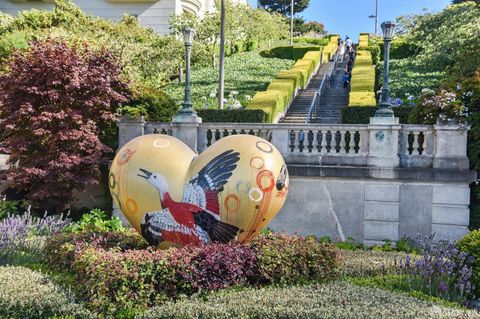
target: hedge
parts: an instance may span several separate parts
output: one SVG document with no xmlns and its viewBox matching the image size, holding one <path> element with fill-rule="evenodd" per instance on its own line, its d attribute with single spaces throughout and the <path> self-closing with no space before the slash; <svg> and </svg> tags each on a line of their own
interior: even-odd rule
<svg viewBox="0 0 480 319">
<path fill-rule="evenodd" d="M 267 118 L 267 114 L 263 110 L 259 109 L 227 109 L 223 110 L 213 109 L 201 109 L 197 111 L 197 115 L 201 117 L 203 122 L 208 123 L 262 123 L 266 122 Z"/>
<path fill-rule="evenodd" d="M 306 53 L 310 51 L 317 51 L 321 52 L 323 47 L 317 46 L 281 46 L 274 48 L 260 52 L 261 57 L 274 58 L 286 59 L 297 60 L 303 58 Z"/>
<path fill-rule="evenodd" d="M 306 53 L 303 58 L 305 60 L 309 60 L 313 61 L 314 65 L 314 69 L 316 69 L 319 65 L 321 62 L 321 52 L 319 51 L 310 51 Z"/>
<path fill-rule="evenodd" d="M 260 110 L 266 113 L 267 118 L 267 122 L 271 123 L 275 120 L 276 114 L 280 112 L 284 112 L 287 106 L 286 100 L 288 95 L 287 96 L 287 92 L 276 90 L 269 90 L 265 91 L 257 92 L 247 107 L 247 110 Z"/>
<path fill-rule="evenodd" d="M 355 61 L 355 65 L 352 71 L 351 87 L 349 97 L 349 106 L 367 106 L 376 105 L 375 90 L 375 69 L 373 66 L 372 55 L 371 51 L 358 49 Z"/>
<path fill-rule="evenodd" d="M 276 90 L 286 92 L 286 99 L 285 103 L 288 104 L 288 102 L 293 98 L 296 89 L 295 80 L 291 79 L 274 79 L 269 85 L 267 89 L 268 90 Z"/>
<path fill-rule="evenodd" d="M 369 42 L 369 34 L 367 33 L 361 33 L 359 37 L 358 47 L 364 47 L 368 46 Z"/>
<path fill-rule="evenodd" d="M 184 319 L 188 318 L 203 319 L 232 319 L 236 318 L 249 319 L 267 318 L 272 319 L 308 319 L 331 318 L 341 319 L 380 318 L 394 318 L 411 319 L 422 318 L 427 319 L 468 318 L 478 318 L 478 312 L 471 310 L 449 308 L 433 301 L 425 301 L 376 288 L 360 287 L 350 283 L 342 282 L 333 282 L 326 284 L 295 287 L 274 287 L 259 289 L 247 289 L 240 291 L 223 292 L 204 298 L 183 299 L 177 302 L 170 302 L 165 305 L 156 307 L 139 316 L 138 319 Z"/>
<path fill-rule="evenodd" d="M 341 124 L 369 124 L 370 120 L 370 117 L 373 117 L 377 108 L 374 106 L 363 106 L 359 107 L 346 107 L 341 110 Z M 392 108 L 396 117 L 399 117 L 400 123 L 403 124 L 408 124 L 409 122 L 408 120 L 410 112 L 413 110 L 413 107 L 408 107 L 403 106 L 399 107 L 394 107 Z"/>
</svg>

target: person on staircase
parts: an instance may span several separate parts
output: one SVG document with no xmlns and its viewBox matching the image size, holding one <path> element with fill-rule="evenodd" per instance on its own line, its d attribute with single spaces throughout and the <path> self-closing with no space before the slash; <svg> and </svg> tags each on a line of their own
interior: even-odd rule
<svg viewBox="0 0 480 319">
<path fill-rule="evenodd" d="M 350 53 L 350 51 L 353 47 L 353 43 L 350 37 L 348 36 L 347 35 L 345 42 L 346 48 L 348 53 L 349 51 Z"/>
<path fill-rule="evenodd" d="M 351 74 L 350 74 L 347 72 L 345 72 L 343 78 L 343 85 L 344 89 L 348 89 L 350 84 L 351 78 Z"/>
</svg>

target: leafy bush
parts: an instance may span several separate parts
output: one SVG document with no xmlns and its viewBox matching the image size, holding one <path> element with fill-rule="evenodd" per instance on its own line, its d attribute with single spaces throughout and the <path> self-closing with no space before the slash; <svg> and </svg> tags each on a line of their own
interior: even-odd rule
<svg viewBox="0 0 480 319">
<path fill-rule="evenodd" d="M 32 216 L 29 209 L 22 215 L 16 215 L 10 216 L 0 221 L 0 264 L 20 264 L 27 261 L 30 262 L 39 260 L 42 255 L 45 237 L 56 233 L 62 230 L 69 223 L 69 219 L 63 219 L 62 216 L 47 216 L 43 218 L 37 218 Z"/>
<path fill-rule="evenodd" d="M 343 108 L 341 111 L 341 124 L 369 124 L 370 120 L 370 117 L 373 117 L 377 108 L 373 106 L 364 106 L 360 107 L 353 107 Z M 409 115 L 413 109 L 412 107 L 401 106 L 403 107 L 394 107 L 392 108 L 396 117 L 399 117 L 401 124 L 409 124 Z"/>
<path fill-rule="evenodd" d="M 342 319 L 353 318 L 399 318 L 410 319 L 423 318 L 428 319 L 445 318 L 478 318 L 478 313 L 463 309 L 452 309 L 430 301 L 421 301 L 417 299 L 374 288 L 359 287 L 349 283 L 341 282 L 333 282 L 323 285 L 315 285 L 299 287 L 249 289 L 239 291 L 219 293 L 206 298 L 183 299 L 177 302 L 170 302 L 162 306 L 155 307 L 139 317 L 139 319 L 178 319 L 195 318 L 224 319 L 243 318 L 248 319 L 267 318 L 278 319 L 282 318 L 297 319 L 332 318 Z"/>
<path fill-rule="evenodd" d="M 197 115 L 201 117 L 204 123 L 213 122 L 222 123 L 222 122 L 245 123 L 264 123 L 266 120 L 266 115 L 265 111 L 252 109 L 253 110 L 245 109 L 241 110 L 231 109 L 217 110 L 219 109 L 201 109 L 197 111 Z"/>
<path fill-rule="evenodd" d="M 112 216 L 108 218 L 106 213 L 100 209 L 92 209 L 89 213 L 83 214 L 80 221 L 72 223 L 64 230 L 70 232 L 98 232 L 115 231 L 119 231 L 124 230 L 121 220 L 116 216 Z"/>
<path fill-rule="evenodd" d="M 64 42 L 50 39 L 32 43 L 28 52 L 24 53 L 18 52 L 10 61 L 7 74 L 0 75 L 0 128 L 3 132 L 4 136 L 0 150 L 9 154 L 9 163 L 19 163 L 11 166 L 6 175 L 7 180 L 11 181 L 12 187 L 26 192 L 25 198 L 41 207 L 55 211 L 69 205 L 75 189 L 81 189 L 90 184 L 96 184 L 100 175 L 100 165 L 106 162 L 105 154 L 112 151 L 99 140 L 100 129 L 110 125 L 115 119 L 114 113 L 119 105 L 127 101 L 127 88 L 120 78 L 120 66 L 112 54 L 107 51 L 96 52 L 86 46 L 80 47 L 70 47 Z"/>
<path fill-rule="evenodd" d="M 406 40 L 405 38 L 400 36 L 401 37 L 395 37 L 391 43 L 390 52 L 390 59 L 395 59 L 393 60 L 410 58 L 414 57 L 420 53 L 421 48 L 417 45 L 411 42 Z M 381 50 L 380 53 L 383 60 L 384 54 L 384 45 L 383 40 L 378 41 L 378 46 Z"/>
<path fill-rule="evenodd" d="M 190 295 L 196 292 L 222 289 L 232 287 L 275 283 L 300 283 L 312 281 L 322 281 L 333 277 L 339 265 L 339 261 L 335 248 L 331 245 L 318 243 L 313 239 L 308 240 L 297 237 L 270 234 L 262 236 L 248 244 L 218 244 L 198 247 L 188 246 L 180 249 L 160 250 L 136 250 L 106 249 L 97 244 L 71 245 L 62 246 L 62 238 L 58 237 L 58 244 L 53 243 L 51 249 L 47 243 L 46 251 L 53 256 L 51 262 L 55 263 L 55 255 L 63 254 L 71 256 L 73 251 L 73 267 L 80 281 L 80 286 L 85 288 L 85 295 L 94 309 L 112 315 L 128 310 L 139 311 L 160 302 L 184 294 Z M 62 264 L 67 265 L 72 261 L 62 260 Z"/>
<path fill-rule="evenodd" d="M 271 123 L 275 121 L 277 114 L 281 112 L 285 112 L 287 105 L 286 101 L 289 92 L 282 91 L 278 90 L 268 90 L 266 91 L 257 92 L 253 98 L 247 106 L 247 110 L 260 110 L 264 112 L 267 116 L 267 122 Z"/>
<path fill-rule="evenodd" d="M 134 230 L 125 230 L 112 232 L 108 231 L 100 232 L 94 232 L 90 231 L 86 232 L 68 233 L 62 232 L 48 238 L 43 248 L 45 258 L 48 263 L 53 266 L 60 269 L 70 269 L 74 260 L 75 255 L 78 251 L 86 246 L 91 246 L 103 249 L 116 249 L 119 251 L 124 251 L 134 249 L 147 249 L 148 243 Z"/>
<path fill-rule="evenodd" d="M 313 238 L 304 238 L 296 236 L 289 236 L 285 234 L 270 234 L 266 235 L 260 235 L 253 239 L 249 244 L 257 253 L 258 262 L 258 282 L 266 284 L 279 283 L 283 284 L 292 283 L 300 283 L 324 280 L 333 277 L 339 265 L 339 256 L 333 245 L 329 244 L 319 243 Z"/>
<path fill-rule="evenodd" d="M 0 202 L 0 220 L 1 220 L 11 215 L 17 215 L 21 212 L 19 211 L 27 209 L 27 203 L 23 200 L 7 200 L 5 196 L 2 201 L 1 199 Z"/>
<path fill-rule="evenodd" d="M 146 86 L 138 86 L 133 89 L 132 100 L 128 105 L 121 108 L 121 113 L 130 117 L 137 118 L 143 115 L 146 121 L 159 122 L 169 122 L 176 113 L 178 109 L 178 103 L 172 99 L 164 92 L 162 90 Z"/>
<path fill-rule="evenodd" d="M 349 107 L 368 107 L 374 105 L 376 105 L 376 101 L 375 94 L 372 90 L 372 92 L 355 92 L 351 91 L 349 95 Z"/>
<path fill-rule="evenodd" d="M 326 38 L 320 38 L 300 37 L 295 37 L 294 39 L 294 43 L 301 44 L 307 43 L 308 44 L 319 46 L 326 46 L 329 42 L 329 38 L 325 37 Z"/>
<path fill-rule="evenodd" d="M 232 92 L 238 93 L 235 98 L 240 102 L 242 106 L 246 106 L 256 92 L 265 90 L 270 82 L 280 70 L 292 67 L 295 61 L 285 59 L 261 58 L 257 52 L 248 52 L 236 54 L 225 59 L 225 95 L 227 96 Z M 191 75 L 192 95 L 192 101 L 195 109 L 209 108 L 213 107 L 208 102 L 209 97 L 213 99 L 215 109 L 218 105 L 215 101 L 217 100 L 218 76 L 218 69 L 211 67 L 206 67 L 202 68 L 193 68 Z M 172 82 L 163 89 L 172 99 L 178 103 L 184 100 L 184 83 Z"/>
<path fill-rule="evenodd" d="M 458 248 L 463 252 L 468 254 L 474 258 L 473 267 L 473 274 L 472 281 L 475 288 L 475 296 L 480 296 L 480 230 L 475 230 L 470 232 L 461 240 L 457 244 Z"/>
<path fill-rule="evenodd" d="M 352 71 L 351 88 L 349 98 L 349 106 L 371 106 L 376 104 L 375 91 L 374 93 L 375 85 L 375 70 L 372 64 L 372 55 L 369 51 L 363 50 L 357 50 L 357 54 L 354 67 Z"/>
<path fill-rule="evenodd" d="M 84 319 L 89 318 L 95 317 L 81 305 L 75 303 L 72 296 L 51 281 L 49 277 L 38 272 L 35 272 L 23 267 L 0 267 L 0 317 L 10 318 L 41 319 L 48 319 L 53 317 L 74 318 Z"/>
<path fill-rule="evenodd" d="M 462 101 L 458 99 L 456 93 L 443 90 L 436 92 L 434 90 L 424 89 L 422 92 L 419 103 L 413 110 L 408 120 L 412 123 L 435 124 L 438 120 L 444 122 L 451 120 L 454 120 L 462 124 L 465 120 L 465 107 Z"/>
</svg>

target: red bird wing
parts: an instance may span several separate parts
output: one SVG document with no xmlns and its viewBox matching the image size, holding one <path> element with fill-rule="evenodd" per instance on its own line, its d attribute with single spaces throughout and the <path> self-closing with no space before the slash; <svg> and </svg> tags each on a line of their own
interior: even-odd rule
<svg viewBox="0 0 480 319">
<path fill-rule="evenodd" d="M 202 209 L 216 214 L 220 213 L 219 195 L 223 190 L 224 186 L 232 175 L 240 158 L 239 153 L 232 150 L 229 150 L 219 155 L 209 162 L 205 167 L 201 169 L 197 175 L 193 176 L 185 186 L 182 202 L 190 204 Z M 191 211 L 195 213 L 199 211 Z"/>
</svg>

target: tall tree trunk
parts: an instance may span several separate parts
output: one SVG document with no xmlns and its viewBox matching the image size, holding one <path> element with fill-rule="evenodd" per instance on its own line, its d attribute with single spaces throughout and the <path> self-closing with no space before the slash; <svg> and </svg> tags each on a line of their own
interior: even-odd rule
<svg viewBox="0 0 480 319">
<path fill-rule="evenodd" d="M 219 73 L 219 88 L 218 93 L 219 105 L 219 109 L 224 109 L 224 79 L 225 73 L 224 75 L 225 53 L 225 0 L 221 0 L 221 12 L 220 35 L 220 50 Z"/>
</svg>

